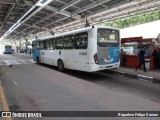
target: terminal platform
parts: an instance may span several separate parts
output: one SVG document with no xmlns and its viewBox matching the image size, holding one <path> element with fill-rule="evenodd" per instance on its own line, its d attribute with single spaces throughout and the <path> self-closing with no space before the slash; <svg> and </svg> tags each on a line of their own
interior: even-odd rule
<svg viewBox="0 0 160 120">
<path fill-rule="evenodd" d="M 125 76 L 128 77 L 137 79 L 144 80 L 151 82 L 160 84 L 160 69 L 149 70 L 146 72 L 145 73 L 142 69 L 138 69 L 136 72 L 134 68 L 124 67 L 120 67 L 119 69 L 115 69 L 113 70 L 114 72 Z"/>
</svg>

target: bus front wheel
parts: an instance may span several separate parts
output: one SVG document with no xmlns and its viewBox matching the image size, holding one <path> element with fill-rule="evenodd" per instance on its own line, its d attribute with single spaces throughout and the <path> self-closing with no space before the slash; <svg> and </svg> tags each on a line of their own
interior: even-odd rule
<svg viewBox="0 0 160 120">
<path fill-rule="evenodd" d="M 58 60 L 58 70 L 62 72 L 64 72 L 64 64 L 62 60 Z"/>
</svg>

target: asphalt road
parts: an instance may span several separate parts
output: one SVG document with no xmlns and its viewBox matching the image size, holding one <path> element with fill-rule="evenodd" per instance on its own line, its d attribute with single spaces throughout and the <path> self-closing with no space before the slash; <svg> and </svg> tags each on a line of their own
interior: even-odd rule
<svg viewBox="0 0 160 120">
<path fill-rule="evenodd" d="M 124 77 L 120 75 L 107 71 L 91 73 L 76 71 L 68 70 L 64 73 L 57 71 L 56 67 L 45 65 L 38 65 L 29 61 L 18 64 L 14 64 L 11 68 L 7 65 L 5 65 L 3 60 L 16 60 L 21 61 L 26 58 L 21 56 L 9 55 L 0 55 L 0 62 L 4 64 L 0 64 L 0 79 L 5 92 L 10 110 L 17 111 L 80 111 L 160 111 L 160 85 L 143 81 L 138 80 Z M 124 118 L 87 118 L 73 118 L 42 118 L 42 120 L 76 120 L 120 120 Z M 148 120 L 152 119 L 158 120 L 158 118 L 125 118 L 125 120 Z M 32 118 L 27 118 L 30 120 L 35 120 Z M 18 118 L 14 118 L 14 120 L 19 120 Z M 38 120 L 41 120 L 39 117 Z"/>
</svg>

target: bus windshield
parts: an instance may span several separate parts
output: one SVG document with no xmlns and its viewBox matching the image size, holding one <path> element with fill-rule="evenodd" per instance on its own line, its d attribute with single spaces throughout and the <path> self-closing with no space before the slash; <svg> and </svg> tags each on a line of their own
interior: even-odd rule
<svg viewBox="0 0 160 120">
<path fill-rule="evenodd" d="M 120 42 L 119 41 L 119 31 L 117 30 L 109 29 L 99 28 L 97 32 L 97 41 L 99 46 L 105 46 L 103 45 L 111 43 L 112 44 Z"/>
</svg>

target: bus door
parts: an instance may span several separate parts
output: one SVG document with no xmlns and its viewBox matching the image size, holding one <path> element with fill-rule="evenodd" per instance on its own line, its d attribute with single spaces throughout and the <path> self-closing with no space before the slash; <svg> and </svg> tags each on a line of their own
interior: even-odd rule
<svg viewBox="0 0 160 120">
<path fill-rule="evenodd" d="M 99 28 L 97 32 L 98 32 L 97 37 L 97 50 L 98 64 L 100 65 L 113 64 L 119 62 L 120 55 L 120 51 L 119 36 L 119 32 L 118 30 Z"/>
<path fill-rule="evenodd" d="M 33 60 L 36 61 L 38 60 L 36 59 L 40 59 L 40 45 L 39 41 L 36 41 L 32 42 L 32 49 L 33 47 L 32 52 Z"/>
</svg>

